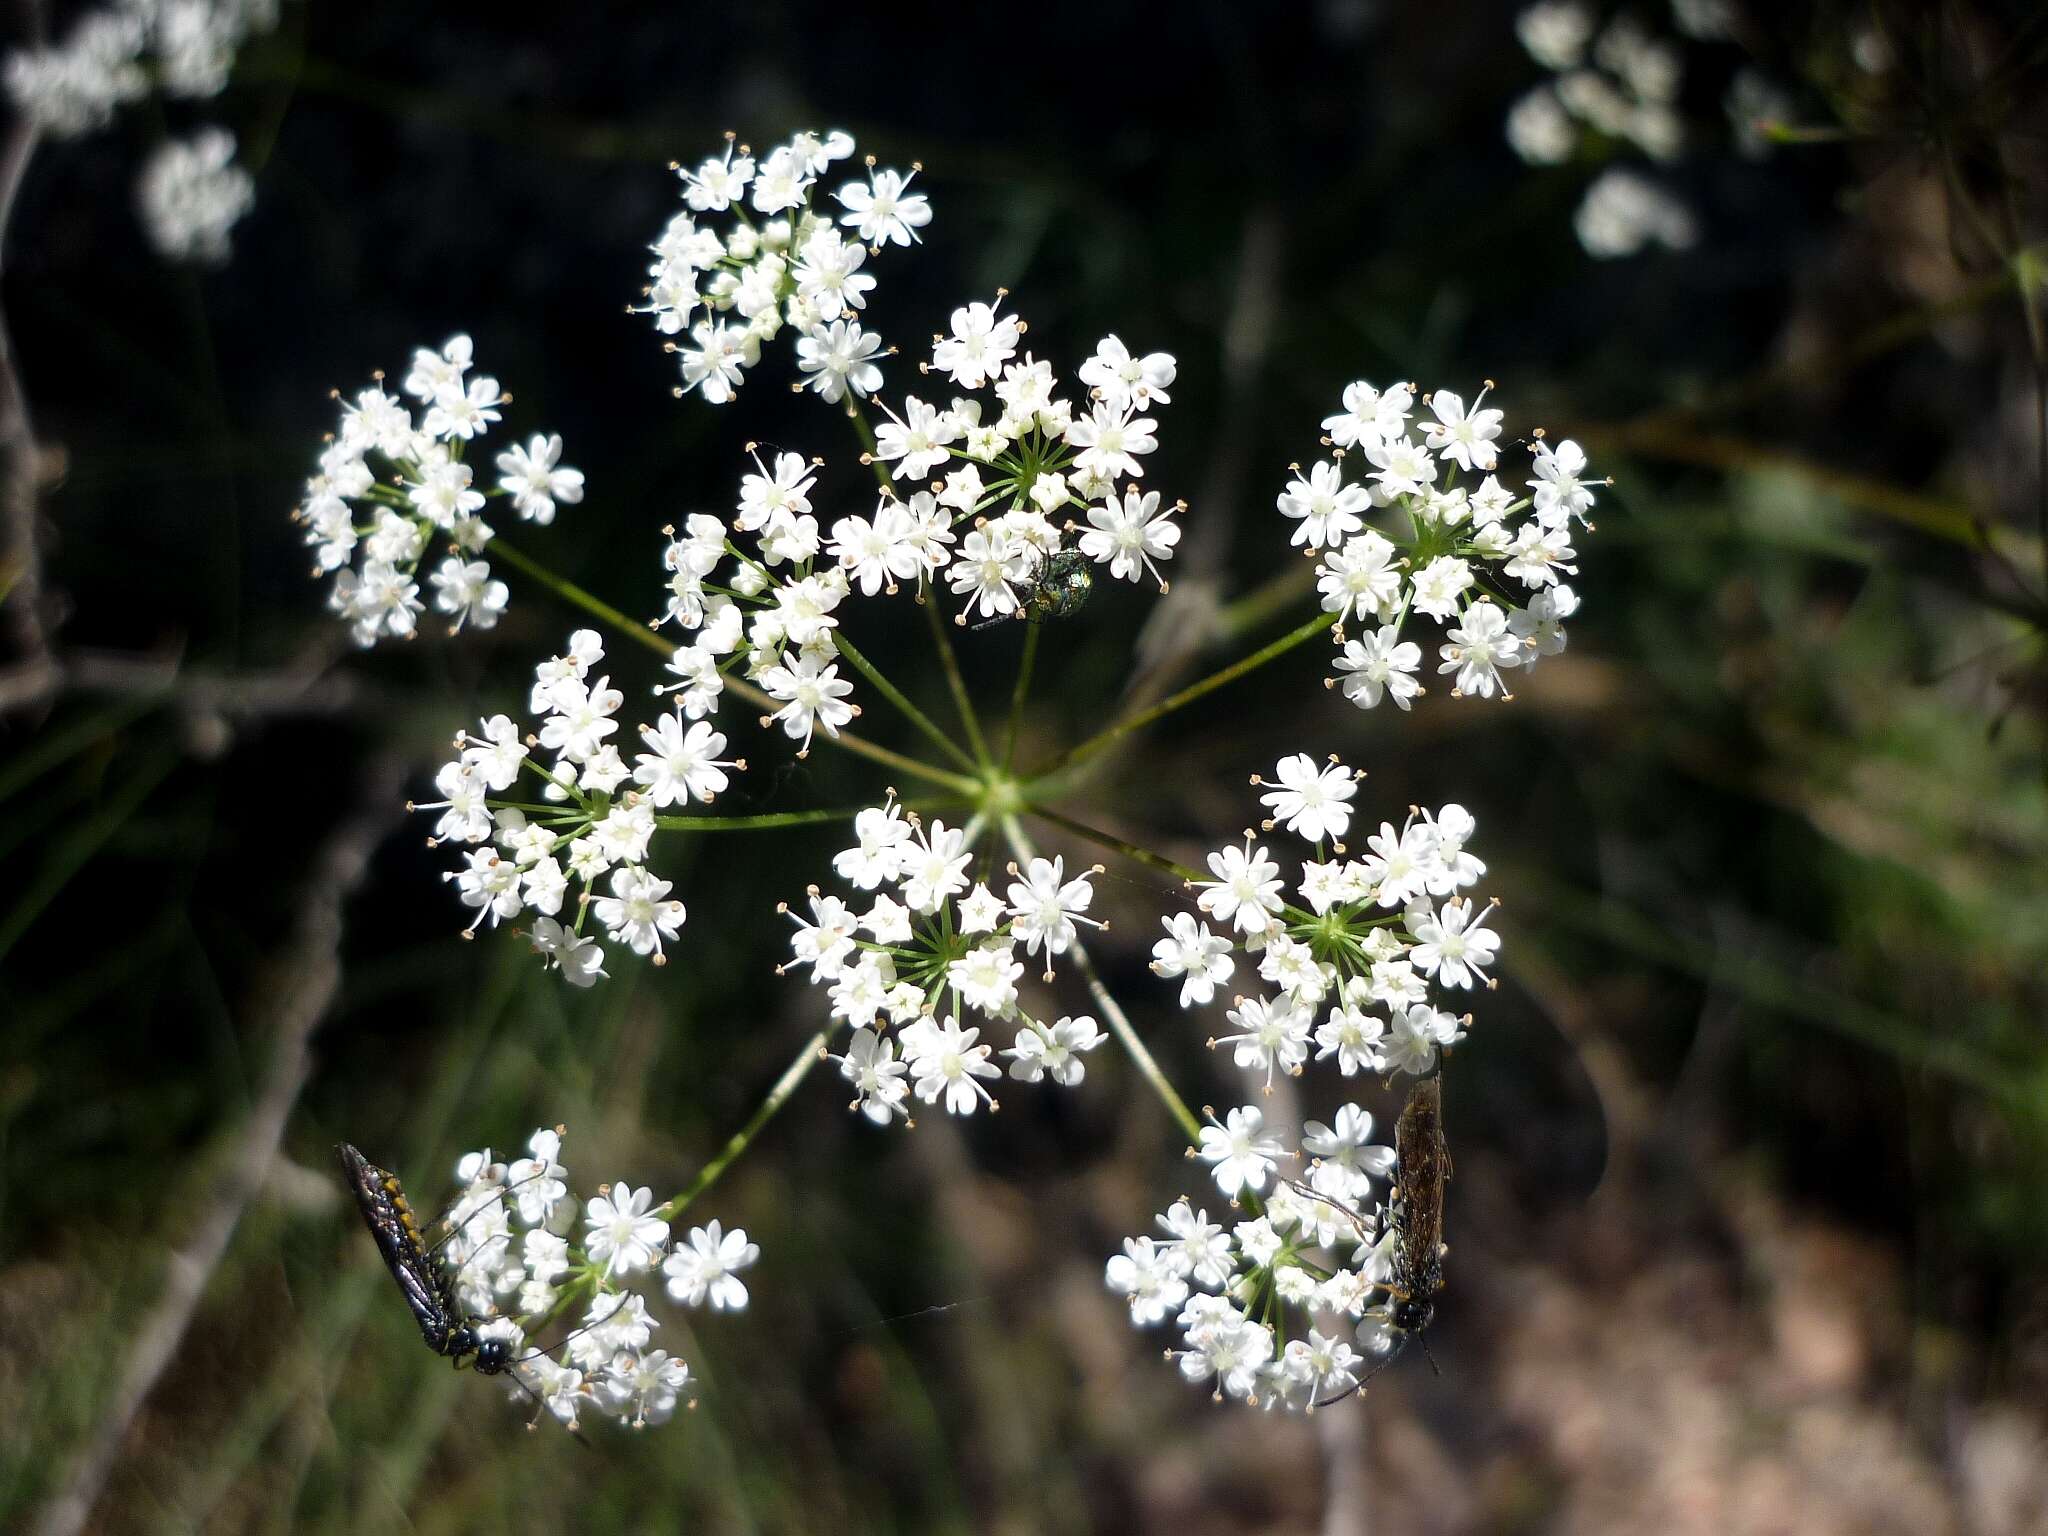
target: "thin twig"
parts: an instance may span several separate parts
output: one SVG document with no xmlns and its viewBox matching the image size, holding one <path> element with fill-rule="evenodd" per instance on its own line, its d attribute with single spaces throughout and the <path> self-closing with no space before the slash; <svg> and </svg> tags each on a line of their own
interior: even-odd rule
<svg viewBox="0 0 2048 1536">
<path fill-rule="evenodd" d="M 4 519 L 6 554 L 0 562 L 0 605 L 10 610 L 9 626 L 18 656 L 28 665 L 47 659 L 49 648 L 42 616 L 42 570 L 38 541 L 38 494 L 43 476 L 42 451 L 36 438 L 27 397 L 17 373 L 11 335 L 0 306 L 0 450 L 6 457 L 4 480 L 0 480 L 0 519 Z M 0 277 L 4 277 L 6 240 L 18 195 L 39 142 L 39 127 L 24 114 L 13 124 L 0 157 Z"/>
<path fill-rule="evenodd" d="M 403 769 L 398 758 L 375 759 L 365 777 L 361 809 L 334 830 L 316 860 L 294 931 L 272 970 L 260 1010 L 274 1015 L 272 1058 L 256 1101 L 197 1228 L 167 1262 L 163 1291 L 138 1325 L 114 1396 L 64 1482 L 63 1491 L 45 1509 L 35 1529 L 39 1536 L 75 1536 L 87 1523 L 138 1414 L 181 1347 L 201 1299 L 249 1203 L 270 1178 L 286 1123 L 310 1074 L 309 1040 L 338 991 L 344 902 L 361 885 L 375 848 L 398 819 Z"/>
<path fill-rule="evenodd" d="M 167 706 L 197 720 L 335 715 L 384 697 L 361 677 L 336 667 L 340 646 L 322 643 L 311 648 L 303 658 L 278 668 L 244 672 L 186 669 L 179 654 L 70 649 L 0 674 L 0 714 L 66 693 L 158 698 Z"/>
</svg>

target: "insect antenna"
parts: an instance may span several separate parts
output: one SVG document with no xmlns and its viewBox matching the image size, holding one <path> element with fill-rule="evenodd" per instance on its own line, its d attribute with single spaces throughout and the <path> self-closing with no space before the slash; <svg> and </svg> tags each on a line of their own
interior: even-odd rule
<svg viewBox="0 0 2048 1536">
<path fill-rule="evenodd" d="M 545 1356 L 552 1356 L 553 1352 L 580 1336 L 606 1324 L 631 1300 L 633 1292 L 626 1292 L 621 1294 L 617 1303 L 604 1317 L 589 1323 L 560 1339 L 553 1346 L 535 1351 L 525 1356 L 517 1357 L 509 1363 L 515 1365 Z"/>
<path fill-rule="evenodd" d="M 512 1183 L 501 1186 L 462 1221 L 426 1250 L 427 1257 L 434 1258 L 444 1246 L 465 1231 L 470 1224 L 513 1190 L 547 1176 L 544 1169 Z"/>
<path fill-rule="evenodd" d="M 1430 1365 L 1434 1375 L 1441 1377 L 1442 1373 L 1430 1350 L 1426 1336 L 1420 1341 L 1423 1352 Z"/>
<path fill-rule="evenodd" d="M 1343 1401 L 1355 1394 L 1362 1394 L 1373 1379 L 1391 1365 L 1405 1349 L 1408 1337 L 1404 1336 L 1391 1346 L 1386 1357 L 1350 1387 L 1327 1398 L 1316 1401 L 1312 1406 L 1319 1408 L 1330 1406 Z"/>
<path fill-rule="evenodd" d="M 507 1372 L 516 1384 L 536 1402 L 537 1410 L 535 1417 L 527 1423 L 529 1429 L 535 1429 L 542 1418 L 552 1418 L 544 1398 L 515 1369 Z M 594 1451 L 595 1447 L 575 1426 L 561 1423 L 561 1428 L 587 1450 Z"/>
<path fill-rule="evenodd" d="M 547 1176 L 544 1169 L 525 1178 L 499 1188 L 459 1225 L 454 1227 L 430 1248 L 426 1249 L 426 1258 L 431 1262 L 448 1243 L 461 1234 L 473 1222 L 514 1189 Z M 485 1244 L 463 1261 L 449 1277 L 447 1283 L 452 1287 L 458 1283 L 464 1270 L 487 1250 L 489 1245 Z M 509 1246 L 510 1234 L 506 1234 L 506 1240 Z"/>
<path fill-rule="evenodd" d="M 1374 1236 L 1363 1215 L 1351 1206 L 1319 1192 L 1299 1180 L 1288 1180 L 1287 1182 L 1297 1193 L 1331 1207 L 1346 1217 L 1363 1239 L 1369 1241 Z"/>
</svg>

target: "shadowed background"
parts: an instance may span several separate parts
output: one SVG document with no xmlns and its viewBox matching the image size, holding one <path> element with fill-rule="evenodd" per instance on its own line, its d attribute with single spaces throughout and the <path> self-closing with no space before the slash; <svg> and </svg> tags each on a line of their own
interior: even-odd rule
<svg viewBox="0 0 2048 1536">
<path fill-rule="evenodd" d="M 1668 172 L 1701 225 L 1693 250 L 1593 262 L 1571 229 L 1593 162 L 1532 171 L 1503 142 L 1506 107 L 1539 79 L 1503 6 L 1128 7 L 577 7 L 572 16 L 312 2 L 249 47 L 207 118 L 236 128 L 258 189 L 227 269 L 195 276 L 151 255 L 130 211 L 136 159 L 185 117 L 147 105 L 30 163 L 7 228 L 5 311 L 37 441 L 44 654 L 16 655 L 0 703 L 0 1525 L 24 1529 L 66 1489 L 89 1488 L 95 1530 L 1272 1531 L 2027 1531 L 2048 1523 L 2048 1206 L 2048 799 L 2044 799 L 2040 367 L 2021 290 L 2039 279 L 2044 23 L 2026 4 L 1755 6 L 1728 42 L 1687 45 L 1687 115 L 1706 131 Z M 820 994 L 774 977 L 792 899 L 844 838 L 807 828 L 683 853 L 675 876 L 693 914 L 673 964 L 571 993 L 506 934 L 456 941 L 464 917 L 405 815 L 458 725 L 509 707 L 577 620 L 527 583 L 496 631 L 351 652 L 287 516 L 344 390 L 459 329 L 515 397 L 507 428 L 561 431 L 590 497 L 520 543 L 634 614 L 659 608 L 661 525 L 730 503 L 750 440 L 828 455 L 844 511 L 865 510 L 865 477 L 833 412 L 789 398 L 779 343 L 731 408 L 671 399 L 675 368 L 632 303 L 677 182 L 728 127 L 763 145 L 804 126 L 845 127 L 886 165 L 918 160 L 936 213 L 922 249 L 879 257 L 872 324 L 911 355 L 956 304 L 1009 287 L 1039 353 L 1070 369 L 1105 330 L 1181 361 L 1147 480 L 1191 501 L 1175 599 L 1220 632 L 1180 664 L 1190 678 L 1294 623 L 1276 494 L 1352 378 L 1500 389 L 1510 428 L 1578 438 L 1616 482 L 1586 539 L 1572 644 L 1500 705 L 1430 695 L 1411 716 L 1357 713 L 1323 691 L 1315 645 L 1141 737 L 1091 791 L 1090 818 L 1186 861 L 1235 834 L 1252 807 L 1244 777 L 1299 749 L 1363 764 L 1371 815 L 1455 799 L 1475 812 L 1505 941 L 1501 983 L 1448 1072 L 1451 1257 L 1433 1348 L 1315 1422 L 1211 1407 L 1102 1287 L 1102 1259 L 1197 1180 L 1165 1115 L 1108 1046 L 1077 1093 L 1010 1092 L 1000 1117 L 875 1134 L 821 1072 L 691 1218 L 743 1225 L 764 1248 L 746 1314 L 659 1335 L 700 1373 L 700 1408 L 662 1431 L 524 1434 L 519 1410 L 422 1350 L 330 1163 L 346 1137 L 438 1202 L 459 1152 L 566 1121 L 575 1176 L 677 1189 L 743 1118 L 820 1015 Z M 1144 967 L 1162 883 L 1122 865 L 1101 882 L 1106 977 L 1192 1102 L 1239 1102 L 1241 1079 Z M 1026 750 L 1050 751 L 1114 718 L 1153 598 L 1124 586 L 1048 632 Z M 795 809 L 874 795 L 876 779 L 828 751 L 797 763 L 729 723 L 756 764 L 720 809 Z M 1720 94 L 1745 60 L 1768 70 L 1813 132 L 1756 160 L 1729 145 Z M 969 671 L 1004 687 L 1019 637 L 1007 626 L 962 640 Z M 915 677 L 922 634 L 898 614 L 869 649 Z M 1311 1073 L 1299 1109 L 1326 1114 L 1334 1089 Z M 614 650 L 630 695 L 655 669 Z M 1848 62 L 1874 27 L 1890 62 Z"/>
</svg>

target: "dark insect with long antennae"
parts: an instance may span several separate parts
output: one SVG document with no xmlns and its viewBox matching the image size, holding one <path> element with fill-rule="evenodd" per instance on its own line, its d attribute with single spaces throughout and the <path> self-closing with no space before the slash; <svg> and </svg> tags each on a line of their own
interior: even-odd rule
<svg viewBox="0 0 2048 1536">
<path fill-rule="evenodd" d="M 353 1145 L 341 1144 L 337 1149 L 357 1204 L 429 1347 L 452 1360 L 458 1369 L 467 1365 L 484 1375 L 506 1374 L 546 1412 L 548 1405 L 517 1367 L 552 1353 L 545 1348 L 514 1356 L 510 1339 L 484 1335 L 485 1320 L 468 1314 L 457 1299 L 452 1282 L 440 1270 L 435 1257 L 443 1247 L 494 1204 L 524 1184 L 548 1176 L 547 1168 L 500 1188 L 430 1248 L 423 1242 L 415 1215 L 396 1175 L 373 1164 Z M 564 1337 L 555 1348 L 607 1323 L 631 1298 L 623 1294 L 605 1315 Z M 583 1438 L 572 1423 L 564 1427 L 581 1442 Z"/>
<path fill-rule="evenodd" d="M 1453 1169 L 1444 1130 L 1440 1072 L 1415 1083 L 1396 1125 L 1396 1168 L 1390 1219 L 1395 1238 L 1392 1276 L 1385 1288 L 1392 1301 L 1388 1320 L 1396 1339 L 1386 1358 L 1354 1386 L 1316 1404 L 1324 1407 L 1359 1391 L 1394 1360 L 1410 1340 L 1421 1338 L 1434 1319 L 1435 1296 L 1443 1287 L 1443 1216 L 1445 1191 Z"/>
<path fill-rule="evenodd" d="M 355 1199 L 389 1272 L 398 1284 L 428 1346 L 461 1367 L 467 1364 L 486 1376 L 506 1373 L 515 1363 L 509 1339 L 482 1336 L 478 1320 L 466 1314 L 421 1236 L 417 1221 L 397 1176 L 369 1161 L 355 1146 L 343 1143 L 337 1149 Z"/>
<path fill-rule="evenodd" d="M 1397 1170 L 1394 1215 L 1397 1237 L 1394 1280 L 1397 1288 L 1391 1319 L 1393 1326 L 1408 1335 L 1420 1335 L 1434 1319 L 1434 1296 L 1443 1287 L 1443 1219 L 1445 1192 L 1453 1170 L 1443 1125 L 1440 1072 L 1415 1083 L 1396 1125 Z"/>
</svg>

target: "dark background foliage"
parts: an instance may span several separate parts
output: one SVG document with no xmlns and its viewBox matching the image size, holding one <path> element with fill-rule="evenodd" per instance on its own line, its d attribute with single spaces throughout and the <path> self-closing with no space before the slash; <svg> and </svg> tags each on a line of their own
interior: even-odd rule
<svg viewBox="0 0 2048 1536">
<path fill-rule="evenodd" d="M 37 153 L 8 228 L 5 311 L 41 448 L 44 606 L 60 670 L 10 672 L 0 776 L 0 1509 L 12 1527 L 72 1479 L 213 1223 L 239 1216 L 114 1451 L 92 1518 L 106 1529 L 1250 1530 L 1411 1529 L 2023 1530 L 2048 1517 L 2038 1407 L 2048 1389 L 2048 1084 L 2037 381 L 2022 290 L 2038 280 L 2042 18 L 2024 3 L 1748 6 L 1733 41 L 1685 45 L 1695 148 L 1664 176 L 1700 217 L 1695 250 L 1592 262 L 1570 226 L 1596 159 L 1534 172 L 1501 139 L 1506 106 L 1539 78 L 1501 5 L 732 7 L 333 6 L 312 0 L 248 50 L 206 119 L 235 127 L 259 188 L 228 268 L 199 276 L 158 262 L 130 211 L 134 165 L 191 107 L 135 108 L 110 132 Z M 1429 698 L 1411 718 L 1346 710 L 1305 652 L 1151 732 L 1096 788 L 1100 820 L 1186 859 L 1243 824 L 1246 775 L 1299 748 L 1364 763 L 1374 807 L 1463 801 L 1505 901 L 1506 977 L 1455 1065 L 1451 1285 L 1434 1349 L 1315 1425 L 1210 1408 L 1101 1290 L 1101 1259 L 1189 1182 L 1166 1117 L 1106 1052 L 1077 1096 L 1011 1094 L 1000 1118 L 875 1136 L 814 1081 L 705 1206 L 764 1245 L 747 1314 L 663 1335 L 704 1377 L 698 1412 L 663 1432 L 525 1438 L 496 1393 L 424 1356 L 329 1168 L 330 1143 L 355 1140 L 433 1191 L 460 1150 L 566 1120 L 578 1175 L 681 1187 L 815 1026 L 816 997 L 773 977 L 786 932 L 770 910 L 819 869 L 836 833 L 685 854 L 692 919 L 676 964 L 569 994 L 503 934 L 463 946 L 438 860 L 401 816 L 459 723 L 510 704 L 574 619 L 527 585 L 496 632 L 349 652 L 286 517 L 333 413 L 328 395 L 460 328 L 516 398 L 509 422 L 563 432 L 592 496 L 525 544 L 632 613 L 655 610 L 661 524 L 728 503 L 750 440 L 852 460 L 832 415 L 787 394 L 777 356 L 727 410 L 672 399 L 673 365 L 628 305 L 677 191 L 666 162 L 699 158 L 728 126 L 765 145 L 801 126 L 845 126 L 888 165 L 918 159 L 937 214 L 921 250 L 879 259 L 876 325 L 911 352 L 958 301 L 1012 289 L 1039 351 L 1070 367 L 1106 329 L 1182 365 L 1150 476 L 1194 503 L 1176 585 L 1242 623 L 1236 651 L 1286 627 L 1274 494 L 1350 378 L 1501 387 L 1511 424 L 1580 438 L 1616 481 L 1586 555 L 1572 648 L 1501 706 Z M 1028 739 L 1048 750 L 1114 716 L 1150 600 L 1124 589 L 1052 632 Z M 1115 870 L 1104 969 L 1192 1099 L 1240 1091 L 1143 965 L 1155 892 Z M 731 809 L 842 803 L 876 787 L 844 759 L 760 752 Z M 1754 161 L 1729 148 L 1720 95 L 1746 60 L 1787 89 L 1806 139 Z M 340 978 L 301 1073 L 277 1058 L 295 1009 L 324 994 L 337 888 Z M 280 1154 L 249 1164 L 250 1124 L 289 1086 Z M 968 665 L 1006 679 L 1013 633 L 967 639 Z M 910 626 L 877 644 L 914 669 Z M 1874 33 L 1890 63 L 1850 62 Z"/>
</svg>

